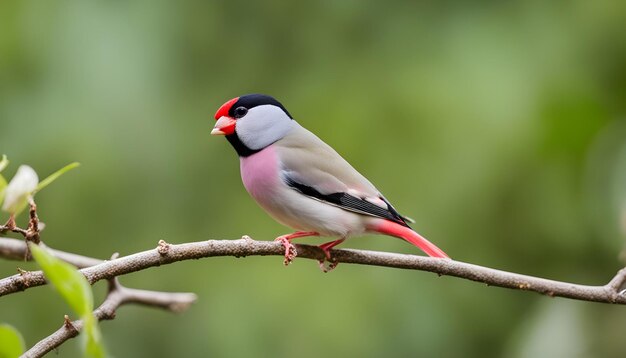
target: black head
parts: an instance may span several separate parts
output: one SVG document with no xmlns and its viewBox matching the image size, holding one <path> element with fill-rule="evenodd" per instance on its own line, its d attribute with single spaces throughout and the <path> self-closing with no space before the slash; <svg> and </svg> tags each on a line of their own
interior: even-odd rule
<svg viewBox="0 0 626 358">
<path fill-rule="evenodd" d="M 215 114 L 216 124 L 211 134 L 224 134 L 240 156 L 248 156 L 261 150 L 285 136 L 292 126 L 294 121 L 290 114 L 282 104 L 271 96 L 260 94 L 248 94 L 230 100 L 223 104 Z"/>
<path fill-rule="evenodd" d="M 230 107 L 228 111 L 229 116 L 235 118 L 241 114 L 236 113 L 238 109 L 247 111 L 255 107 L 263 105 L 272 105 L 278 107 L 284 111 L 292 120 L 293 118 L 284 106 L 277 100 L 273 97 L 268 95 L 260 94 L 248 94 L 238 97 L 237 101 L 233 103 Z"/>
</svg>

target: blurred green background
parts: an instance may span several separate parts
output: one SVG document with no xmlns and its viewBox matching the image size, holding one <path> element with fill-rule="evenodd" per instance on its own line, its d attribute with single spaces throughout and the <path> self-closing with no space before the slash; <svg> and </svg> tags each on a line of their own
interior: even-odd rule
<svg viewBox="0 0 626 358">
<path fill-rule="evenodd" d="M 290 231 L 273 221 L 251 200 L 241 184 L 236 154 L 223 138 L 209 137 L 215 111 L 226 99 L 256 91 L 278 97 L 299 122 L 330 144 L 383 191 L 400 211 L 418 220 L 414 227 L 458 260 L 554 279 L 596 285 L 605 284 L 622 265 L 626 209 L 626 3 L 622 1 L 330 1 L 291 2 L 207 1 L 34 1 L 4 0 L 0 2 L 0 151 L 13 161 L 5 173 L 10 178 L 20 164 L 30 164 L 43 177 L 71 161 L 83 163 L 37 196 L 41 218 L 47 225 L 42 237 L 49 246 L 105 259 L 115 251 L 123 255 L 155 247 L 159 238 L 174 243 L 212 239 L 234 239 L 246 234 L 263 241 Z M 251 258 L 219 258 L 183 262 L 122 277 L 123 284 L 139 288 L 197 292 L 200 301 L 181 316 L 142 307 L 123 306 L 114 321 L 101 324 L 109 351 L 116 357 L 172 356 L 277 357 L 361 356 L 516 357 L 623 357 L 626 351 L 624 337 L 625 307 L 572 301 L 501 289 L 421 272 L 346 265 L 324 275 L 311 260 L 299 260 L 284 269 L 281 257 Z M 51 288 L 39 288 L 0 298 L 0 321 L 12 324 L 24 334 L 28 347 L 59 327 L 68 308 Z M 343 247 L 420 254 L 413 246 L 379 235 L 350 240 Z M 0 262 L 1 276 L 13 275 L 16 267 L 35 268 L 28 263 Z M 80 355 L 77 339 L 58 349 L 62 358 Z M 101 301 L 105 284 L 95 286 Z"/>
</svg>

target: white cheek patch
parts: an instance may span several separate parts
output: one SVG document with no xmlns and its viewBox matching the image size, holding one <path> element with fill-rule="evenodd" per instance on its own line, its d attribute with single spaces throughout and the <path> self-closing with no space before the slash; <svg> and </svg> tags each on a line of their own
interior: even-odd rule
<svg viewBox="0 0 626 358">
<path fill-rule="evenodd" d="M 291 128 L 293 124 L 293 120 L 289 117 L 278 107 L 271 105 L 263 105 L 251 108 L 243 118 L 237 120 L 236 131 L 242 143 L 252 150 L 259 150 L 271 144 L 284 137 Z"/>
</svg>

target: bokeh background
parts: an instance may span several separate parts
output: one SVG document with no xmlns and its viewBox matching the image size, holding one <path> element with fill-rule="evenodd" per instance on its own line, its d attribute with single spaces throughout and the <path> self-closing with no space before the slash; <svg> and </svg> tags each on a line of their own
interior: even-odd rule
<svg viewBox="0 0 626 358">
<path fill-rule="evenodd" d="M 241 186 L 237 156 L 224 138 L 209 137 L 215 111 L 226 100 L 245 93 L 262 92 L 279 98 L 299 122 L 333 146 L 383 191 L 400 211 L 418 220 L 414 227 L 457 259 L 506 270 L 579 283 L 604 285 L 622 265 L 626 209 L 626 2 L 620 1 L 311 1 L 307 2 L 191 1 L 39 1 L 0 0 L 0 151 L 13 161 L 5 173 L 10 178 L 20 164 L 31 164 L 43 177 L 71 161 L 83 163 L 37 196 L 41 218 L 47 225 L 42 237 L 50 246 L 101 258 L 153 248 L 160 238 L 173 243 L 211 239 L 235 239 L 246 233 L 263 241 L 288 232 L 258 208 Z M 123 284 L 148 289 L 197 292 L 199 300 L 187 313 L 176 315 L 138 306 L 122 306 L 115 320 L 101 324 L 109 352 L 118 357 L 213 356 L 235 357 L 404 356 L 472 357 L 624 357 L 625 307 L 572 301 L 501 289 L 422 272 L 344 265 L 324 275 L 313 261 L 301 260 L 284 269 L 280 257 L 251 258 L 216 258 L 175 264 L 122 277 Z M 51 288 L 39 288 L 0 299 L 0 320 L 21 330 L 29 346 L 59 327 L 68 308 Z M 370 236 L 348 241 L 345 247 L 419 254 L 417 249 L 399 240 Z M 13 275 L 16 266 L 33 269 L 29 263 L 0 262 L 1 276 Z M 79 356 L 77 340 L 59 348 L 59 357 Z M 96 285 L 97 299 L 102 300 L 104 284 Z"/>
</svg>

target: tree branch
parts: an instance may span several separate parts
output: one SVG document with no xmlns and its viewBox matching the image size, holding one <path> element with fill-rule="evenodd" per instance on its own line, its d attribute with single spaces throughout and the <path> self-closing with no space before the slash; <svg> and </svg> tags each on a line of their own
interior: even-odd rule
<svg viewBox="0 0 626 358">
<path fill-rule="evenodd" d="M 186 310 L 197 298 L 196 294 L 188 293 L 172 293 L 158 292 L 134 289 L 123 287 L 115 278 L 110 281 L 108 294 L 104 302 L 94 311 L 94 315 L 98 321 L 114 319 L 117 308 L 125 304 L 133 303 L 160 308 L 174 312 L 181 312 Z M 66 341 L 77 336 L 83 327 L 82 320 L 72 321 L 66 316 L 64 324 L 56 331 L 36 344 L 21 356 L 30 358 L 41 357 L 58 347 Z"/>
<path fill-rule="evenodd" d="M 198 297 L 192 293 L 171 293 L 133 289 L 126 288 L 120 285 L 117 277 L 111 277 L 109 281 L 109 290 L 106 298 L 99 308 L 94 311 L 94 315 L 99 321 L 105 319 L 114 319 L 115 311 L 121 304 L 133 303 L 160 308 L 174 312 L 181 312 L 187 309 Z M 6 224 L 0 226 L 0 235 L 10 231 L 24 236 L 25 241 L 6 238 L 0 238 L 0 257 L 16 260 L 33 260 L 27 243 L 31 242 L 45 247 L 40 238 L 40 232 L 44 225 L 39 222 L 37 211 L 37 206 L 31 195 L 29 199 L 29 222 L 28 229 L 21 228 L 16 225 L 15 216 L 11 214 Z M 23 355 L 27 357 L 40 357 L 62 344 L 67 340 L 78 335 L 83 325 L 82 321 L 72 322 L 66 314 L 64 325 L 54 333 L 39 342 Z M 105 261 L 70 253 L 47 248 L 54 256 L 79 268 L 84 268 L 99 265 Z M 1 281 L 9 283 L 9 286 L 25 289 L 30 285 L 31 279 L 39 284 L 45 284 L 44 276 L 41 271 L 31 273 L 18 268 L 20 279 L 16 280 L 9 278 Z M 119 255 L 115 253 L 111 259 L 116 259 Z"/>
<path fill-rule="evenodd" d="M 420 256 L 347 249 L 331 250 L 331 261 L 335 262 L 427 271 L 442 275 L 452 276 L 505 288 L 530 291 L 550 296 L 555 296 L 587 301 L 620 304 L 626 304 L 626 295 L 622 293 L 626 275 L 626 269 L 621 270 L 608 284 L 601 286 L 587 286 L 518 274 L 447 259 L 439 259 Z M 118 276 L 179 261 L 218 256 L 231 256 L 238 257 L 255 256 L 284 256 L 284 247 L 279 242 L 257 241 L 245 237 L 238 240 L 212 240 L 173 245 L 160 241 L 157 248 L 114 259 L 81 269 L 81 271 L 91 284 L 103 279 L 111 279 Z M 45 284 L 45 280 L 41 271 L 25 272 L 0 280 L 0 296 L 9 294 Z M 325 256 L 322 250 L 315 246 L 307 245 L 296 245 L 298 257 L 317 260 L 324 260 Z M 0 239 L 0 253 L 5 252 L 5 239 Z"/>
<path fill-rule="evenodd" d="M 198 297 L 192 293 L 173 293 L 143 290 L 127 288 L 120 285 L 117 278 L 109 279 L 109 291 L 104 302 L 94 311 L 94 315 L 99 321 L 113 319 L 117 308 L 124 304 L 132 303 L 164 309 L 176 313 L 185 311 Z M 62 327 L 52 334 L 40 341 L 25 353 L 22 357 L 41 357 L 62 344 L 66 341 L 77 336 L 82 328 L 83 322 L 79 320 L 74 322 L 70 321 L 67 315 Z M 32 259 L 25 241 L 8 238 L 0 238 L 0 257 L 7 259 L 17 260 Z M 97 265 L 105 261 L 89 257 L 47 248 L 52 255 L 77 267 L 82 268 Z M 32 273 L 18 269 L 22 278 L 28 283 Z M 39 246 L 45 246 L 41 241 Z M 119 256 L 115 254 L 113 258 Z"/>
<path fill-rule="evenodd" d="M 27 249 L 24 240 L 8 238 L 0 238 L 0 257 L 5 259 L 22 261 L 26 258 Z M 93 258 L 62 251 L 46 247 L 49 252 L 54 256 L 79 268 L 83 268 L 93 266 L 102 263 L 103 260 Z M 40 246 L 45 245 L 40 242 Z"/>
</svg>

